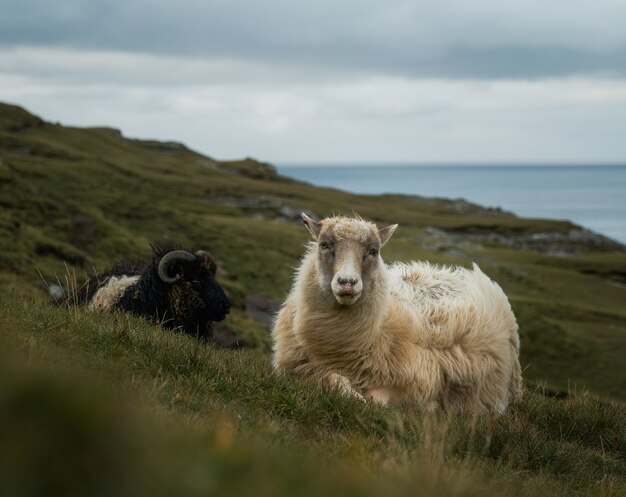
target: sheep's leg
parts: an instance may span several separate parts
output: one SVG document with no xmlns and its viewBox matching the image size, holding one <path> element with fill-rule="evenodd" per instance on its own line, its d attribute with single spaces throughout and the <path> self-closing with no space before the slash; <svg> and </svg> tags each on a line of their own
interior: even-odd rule
<svg viewBox="0 0 626 497">
<path fill-rule="evenodd" d="M 344 395 L 353 397 L 359 400 L 365 401 L 365 398 L 356 390 L 352 387 L 348 378 L 337 373 L 331 373 L 326 376 L 326 381 L 333 387 L 340 391 Z"/>
<path fill-rule="evenodd" d="M 285 373 L 289 372 L 303 377 L 312 378 L 325 382 L 347 395 L 364 400 L 363 396 L 353 388 L 347 378 L 336 373 L 327 373 L 321 370 L 313 364 L 304 352 L 295 335 L 293 327 L 293 314 L 289 306 L 285 306 L 279 313 L 274 325 L 273 336 L 275 345 L 274 350 L 274 369 L 280 373 Z"/>
<path fill-rule="evenodd" d="M 360 400 L 365 401 L 365 399 L 357 390 L 353 388 L 348 378 L 337 373 L 329 373 L 324 371 L 306 359 L 305 359 L 292 369 L 293 373 L 299 376 L 307 378 L 311 378 L 329 385 L 341 393 L 347 396 L 353 397 Z"/>
</svg>

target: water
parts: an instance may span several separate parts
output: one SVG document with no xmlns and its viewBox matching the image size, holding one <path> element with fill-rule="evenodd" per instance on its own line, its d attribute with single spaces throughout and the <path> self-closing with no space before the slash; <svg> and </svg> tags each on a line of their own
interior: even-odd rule
<svg viewBox="0 0 626 497">
<path fill-rule="evenodd" d="M 369 194 L 398 193 L 431 197 L 460 198 L 485 206 L 498 207 L 525 217 L 569 220 L 626 244 L 626 166 L 451 166 L 447 165 L 429 166 L 420 165 L 412 166 L 344 166 L 295 166 L 286 164 L 277 166 L 280 174 L 322 186 L 328 186 L 352 192 Z"/>
</svg>

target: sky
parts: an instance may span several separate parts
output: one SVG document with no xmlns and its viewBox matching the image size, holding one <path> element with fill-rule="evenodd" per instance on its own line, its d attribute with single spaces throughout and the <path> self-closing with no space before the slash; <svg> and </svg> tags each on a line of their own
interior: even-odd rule
<svg viewBox="0 0 626 497">
<path fill-rule="evenodd" d="M 0 0 L 0 101 L 18 104 L 47 120 L 81 127 L 106 125 L 121 129 L 125 136 L 179 141 L 218 160 L 250 156 L 273 163 L 626 163 L 626 0 L 440 0 L 436 1 L 324 0 L 167 0 Z"/>
</svg>

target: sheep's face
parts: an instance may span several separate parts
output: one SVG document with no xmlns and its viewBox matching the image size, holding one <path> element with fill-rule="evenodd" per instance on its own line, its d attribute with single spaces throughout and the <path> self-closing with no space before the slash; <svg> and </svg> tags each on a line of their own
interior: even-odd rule
<svg viewBox="0 0 626 497">
<path fill-rule="evenodd" d="M 230 302 L 224 291 L 215 278 L 217 267 L 211 255 L 207 252 L 199 251 L 194 254 L 184 251 L 176 251 L 169 254 L 179 254 L 167 261 L 168 253 L 160 260 L 166 262 L 159 266 L 159 276 L 164 283 L 171 285 L 168 291 L 169 308 L 170 316 L 182 322 L 197 322 L 219 321 L 223 320 L 230 310 Z"/>
<path fill-rule="evenodd" d="M 325 293 L 333 297 L 340 305 L 347 306 L 355 304 L 370 288 L 382 263 L 380 251 L 398 225 L 390 226 L 380 230 L 373 224 L 362 220 L 339 217 L 327 219 L 319 222 L 313 220 L 303 214 L 303 220 L 317 241 L 318 272 L 321 285 Z"/>
</svg>

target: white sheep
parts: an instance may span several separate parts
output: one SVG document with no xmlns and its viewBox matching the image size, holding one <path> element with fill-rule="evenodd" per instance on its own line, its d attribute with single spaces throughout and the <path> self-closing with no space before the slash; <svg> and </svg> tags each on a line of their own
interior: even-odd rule
<svg viewBox="0 0 626 497">
<path fill-rule="evenodd" d="M 489 412 L 502 413 L 510 402 L 521 394 L 522 384 L 519 356 L 518 326 L 506 296 L 498 285 L 492 281 L 474 264 L 473 269 L 440 267 L 421 262 L 385 266 L 379 250 L 389 240 L 397 224 L 378 230 L 375 225 L 359 218 L 333 217 L 318 222 L 303 214 L 303 220 L 314 238 L 296 274 L 292 289 L 276 319 L 272 332 L 274 344 L 274 368 L 281 373 L 290 372 L 328 382 L 355 396 L 372 399 L 383 404 L 412 402 L 426 411 L 440 408 L 446 411 Z"/>
</svg>

